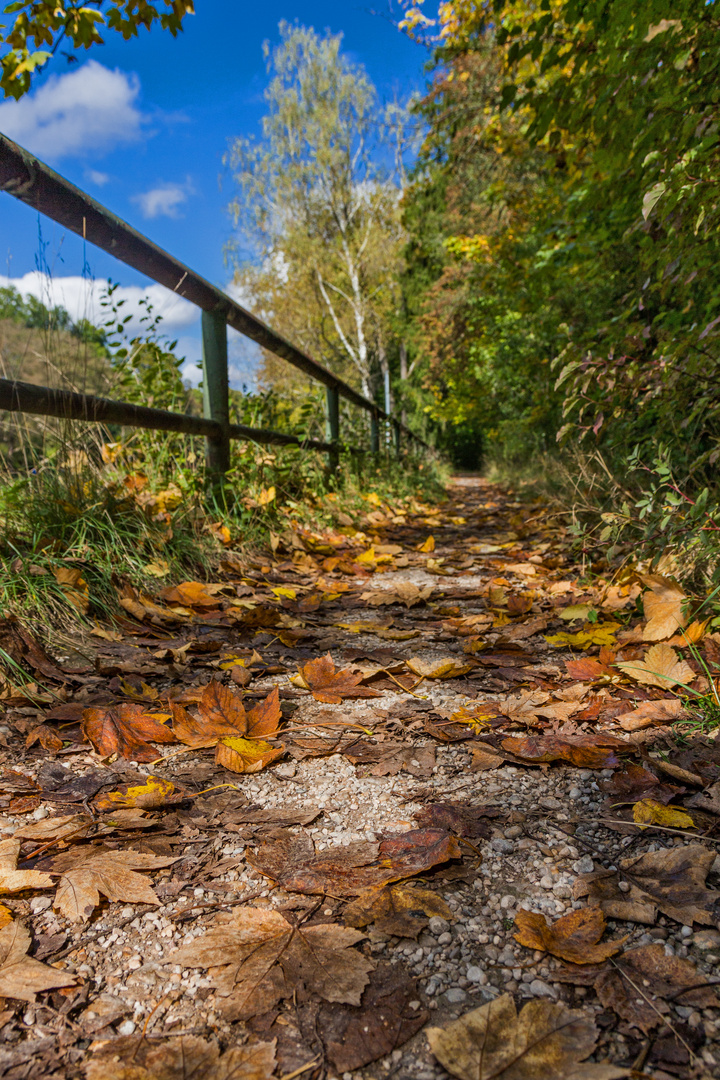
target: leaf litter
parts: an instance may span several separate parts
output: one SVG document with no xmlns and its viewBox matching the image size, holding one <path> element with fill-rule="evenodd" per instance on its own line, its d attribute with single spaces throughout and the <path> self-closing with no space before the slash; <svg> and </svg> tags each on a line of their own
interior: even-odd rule
<svg viewBox="0 0 720 1080">
<path fill-rule="evenodd" d="M 720 960 L 720 880 L 716 864 L 720 754 L 707 736 L 676 740 L 673 731 L 696 715 L 685 687 L 703 688 L 703 664 L 716 665 L 720 652 L 696 602 L 662 574 L 581 580 L 563 530 L 483 481 L 463 481 L 439 508 L 409 500 L 401 512 L 374 496 L 348 532 L 297 526 L 258 555 L 226 552 L 218 580 L 178 582 L 142 594 L 120 585 L 123 618 L 81 643 L 95 664 L 61 662 L 11 617 L 0 620 L 0 645 L 30 680 L 1 686 L 4 735 L 0 799 L 0 983 L 1 1069 L 14 1077 L 32 1052 L 34 1075 L 132 1078 L 305 1076 L 317 1080 L 382 1062 L 403 1080 L 425 1075 L 434 1057 L 458 1077 L 619 1077 L 639 1067 L 650 1032 L 652 1062 L 678 1077 L 696 1077 L 719 1061 L 716 974 Z M 62 581 L 70 603 L 86 611 L 94 599 L 85 579 L 75 573 Z"/>
</svg>

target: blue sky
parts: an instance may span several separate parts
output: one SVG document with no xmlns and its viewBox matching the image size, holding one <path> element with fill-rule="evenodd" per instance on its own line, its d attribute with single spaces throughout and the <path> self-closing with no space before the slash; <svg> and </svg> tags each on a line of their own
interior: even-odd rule
<svg viewBox="0 0 720 1080">
<path fill-rule="evenodd" d="M 232 231 L 226 208 L 232 187 L 221 161 L 231 135 L 259 134 L 267 77 L 261 43 L 277 41 L 279 20 L 298 21 L 319 30 L 343 31 L 345 53 L 365 67 L 383 97 L 404 96 L 424 85 L 425 51 L 396 30 L 392 22 L 399 17 L 399 0 L 375 0 L 375 6 L 317 0 L 246 2 L 242 0 L 196 0 L 197 15 L 187 18 L 185 32 L 175 39 L 157 29 L 129 42 L 118 40 L 76 55 L 80 63 L 70 64 L 61 55 L 48 64 L 30 95 L 19 102 L 0 101 L 0 130 L 33 152 L 145 234 L 220 287 L 226 288 L 231 275 L 222 250 Z M 143 295 L 149 284 L 141 275 L 80 240 L 4 193 L 0 193 L 0 285 L 12 280 L 21 290 L 47 294 L 48 285 L 36 272 L 47 268 L 52 276 L 52 294 L 42 298 L 65 303 L 73 316 L 97 314 L 97 290 L 81 279 L 84 265 L 99 282 L 111 277 L 125 288 L 131 303 Z M 156 287 L 149 292 L 165 316 L 165 326 L 187 356 L 186 374 L 194 376 L 199 353 L 199 312 Z M 253 354 L 234 343 L 234 382 L 248 379 Z"/>
</svg>

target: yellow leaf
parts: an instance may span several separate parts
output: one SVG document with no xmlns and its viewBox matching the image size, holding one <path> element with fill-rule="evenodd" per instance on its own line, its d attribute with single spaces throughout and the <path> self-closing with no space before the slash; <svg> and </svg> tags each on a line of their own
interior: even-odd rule
<svg viewBox="0 0 720 1080">
<path fill-rule="evenodd" d="M 440 660 L 427 662 L 417 658 L 413 658 L 407 661 L 408 668 L 415 674 L 423 678 L 443 679 L 461 676 L 471 670 L 473 665 L 459 663 L 455 658 L 447 657 Z"/>
<path fill-rule="evenodd" d="M 650 588 L 643 596 L 643 610 L 648 621 L 643 632 L 643 641 L 660 641 L 668 638 L 685 626 L 687 621 L 682 607 L 686 599 L 684 591 L 674 579 L 655 575 L 644 579 Z"/>
<path fill-rule="evenodd" d="M 648 649 L 642 662 L 637 660 L 620 662 L 615 665 L 632 679 L 644 685 L 655 686 L 665 689 L 676 684 L 689 684 L 695 679 L 696 675 L 687 663 L 681 659 L 672 647 L 665 643 L 652 646 Z"/>
<path fill-rule="evenodd" d="M 565 608 L 558 613 L 559 617 L 564 621 L 570 622 L 582 619 L 584 621 L 586 621 L 591 610 L 593 609 L 591 604 L 585 603 L 586 604 L 571 605 Z"/>
<path fill-rule="evenodd" d="M 140 785 L 123 785 L 122 789 L 104 793 L 96 797 L 94 805 L 99 810 L 113 810 L 121 808 L 133 808 L 150 809 L 163 805 L 169 795 L 175 791 L 175 785 L 170 781 L 154 776 L 148 776 L 146 782 Z"/>
<path fill-rule="evenodd" d="M 158 559 L 147 564 L 142 568 L 146 574 L 156 577 L 164 577 L 168 575 L 170 571 L 170 567 L 167 561 Z"/>
<path fill-rule="evenodd" d="M 548 643 L 559 647 L 568 646 L 586 649 L 594 645 L 611 646 L 616 644 L 615 632 L 622 624 L 615 622 L 594 625 L 590 624 L 581 631 L 574 633 L 561 633 L 544 637 Z"/>
<path fill-rule="evenodd" d="M 276 748 L 267 742 L 257 739 L 247 739 L 240 737 L 229 737 L 218 742 L 216 748 L 215 761 L 229 770 L 238 773 L 255 773 L 284 754 L 284 747 Z"/>
<path fill-rule="evenodd" d="M 274 485 L 266 489 L 262 489 L 258 497 L 258 506 L 266 506 L 276 499 L 276 489 Z"/>
<path fill-rule="evenodd" d="M 0 904 L 0 928 L 4 927 L 13 921 L 13 913 L 4 905 Z"/>
<path fill-rule="evenodd" d="M 88 586 L 79 569 L 64 566 L 55 568 L 53 572 L 55 578 L 70 604 L 83 614 L 87 614 L 89 607 L 89 593 Z"/>
<path fill-rule="evenodd" d="M 418 546 L 417 550 L 420 552 L 429 553 L 435 551 L 435 541 L 433 535 L 429 535 L 426 539 L 422 544 Z"/>
<path fill-rule="evenodd" d="M 297 590 L 290 587 L 281 586 L 272 588 L 272 592 L 279 598 L 285 598 L 293 600 L 297 599 Z"/>
<path fill-rule="evenodd" d="M 673 806 L 667 806 L 650 799 L 642 799 L 633 806 L 633 818 L 636 823 L 645 825 L 650 824 L 656 824 L 676 828 L 692 828 L 695 824 L 691 816 L 685 811 Z"/>
<path fill-rule="evenodd" d="M 355 558 L 355 562 L 356 562 L 362 565 L 370 565 L 376 563 L 376 557 L 374 547 L 371 547 Z"/>
</svg>

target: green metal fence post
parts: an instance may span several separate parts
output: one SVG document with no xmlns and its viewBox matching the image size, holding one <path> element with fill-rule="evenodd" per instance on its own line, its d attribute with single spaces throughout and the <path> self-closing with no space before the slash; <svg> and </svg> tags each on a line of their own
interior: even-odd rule
<svg viewBox="0 0 720 1080">
<path fill-rule="evenodd" d="M 371 411 L 371 452 L 375 455 L 379 454 L 380 448 L 380 440 L 379 419 L 376 411 Z"/>
<path fill-rule="evenodd" d="M 328 386 L 326 392 L 327 441 L 332 444 L 332 448 L 328 453 L 328 465 L 331 472 L 336 472 L 339 465 L 339 445 L 340 433 L 339 410 L 339 392 L 337 386 Z"/>
<path fill-rule="evenodd" d="M 226 313 L 224 309 L 209 311 L 202 310 L 203 406 L 204 416 L 220 424 L 219 438 L 206 440 L 206 462 L 213 483 L 220 483 L 230 464 L 228 361 Z"/>
</svg>

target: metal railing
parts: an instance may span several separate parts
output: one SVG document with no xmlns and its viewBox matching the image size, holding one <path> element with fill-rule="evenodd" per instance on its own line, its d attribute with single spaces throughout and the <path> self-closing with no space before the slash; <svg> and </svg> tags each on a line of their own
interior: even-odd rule
<svg viewBox="0 0 720 1080">
<path fill-rule="evenodd" d="M 206 437 L 208 470 L 215 477 L 228 471 L 231 439 L 251 440 L 261 444 L 290 445 L 327 452 L 331 469 L 336 469 L 341 448 L 339 401 L 341 397 L 370 414 L 371 452 L 380 453 L 380 421 L 392 426 L 396 451 L 400 452 L 402 435 L 426 449 L 428 445 L 403 424 L 273 330 L 237 302 L 190 269 L 17 144 L 0 134 L 0 188 L 202 309 L 203 418 L 0 378 L 0 410 L 180 432 Z M 230 423 L 227 332 L 228 325 L 325 386 L 328 441 L 300 439 L 292 435 Z"/>
</svg>

